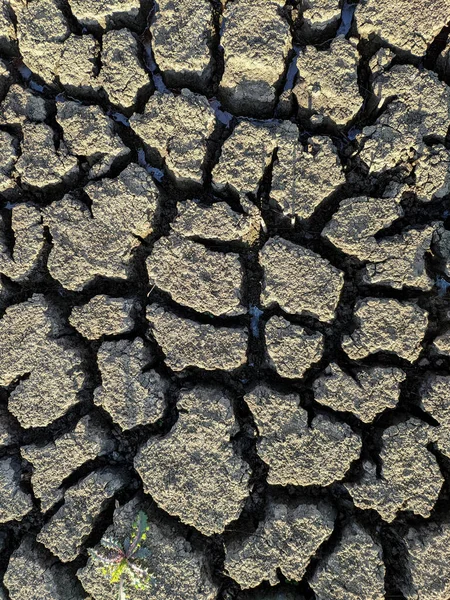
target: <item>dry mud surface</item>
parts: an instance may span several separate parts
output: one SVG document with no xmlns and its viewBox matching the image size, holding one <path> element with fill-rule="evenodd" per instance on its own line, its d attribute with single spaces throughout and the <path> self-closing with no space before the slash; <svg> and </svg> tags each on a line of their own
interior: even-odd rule
<svg viewBox="0 0 450 600">
<path fill-rule="evenodd" d="M 151 587 L 132 596 L 138 600 L 450 600 L 450 117 L 450 0 L 126 0 L 0 0 L 0 600 L 114 600 L 116 593 L 87 555 L 106 536 L 125 538 L 139 509 L 148 513 Z"/>
</svg>

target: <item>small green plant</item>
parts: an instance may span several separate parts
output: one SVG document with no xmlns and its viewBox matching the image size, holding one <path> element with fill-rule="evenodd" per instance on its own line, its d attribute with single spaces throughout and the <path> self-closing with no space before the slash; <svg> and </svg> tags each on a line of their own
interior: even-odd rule
<svg viewBox="0 0 450 600">
<path fill-rule="evenodd" d="M 142 542 L 146 539 L 146 535 L 149 528 L 146 514 L 140 510 L 133 524 L 131 536 L 121 543 L 112 538 L 107 537 L 102 539 L 101 544 L 102 548 L 100 552 L 89 548 L 89 554 L 103 574 L 109 578 L 111 584 L 118 584 L 118 600 L 125 600 L 130 597 L 128 593 L 129 589 L 142 590 L 147 589 L 150 583 L 151 575 L 143 564 L 149 555 L 149 551 L 141 546 Z"/>
</svg>

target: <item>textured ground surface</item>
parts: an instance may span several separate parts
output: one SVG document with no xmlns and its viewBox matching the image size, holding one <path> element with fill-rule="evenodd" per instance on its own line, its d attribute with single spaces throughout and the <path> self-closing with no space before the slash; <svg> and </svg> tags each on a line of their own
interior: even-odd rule
<svg viewBox="0 0 450 600">
<path fill-rule="evenodd" d="M 115 600 L 115 590 L 96 569 L 86 553 L 105 536 L 126 537 L 138 509 L 148 513 L 151 589 L 134 594 L 138 600 L 450 600 L 450 134 L 450 0 L 25 0 L 0 0 L 0 600 Z"/>
</svg>

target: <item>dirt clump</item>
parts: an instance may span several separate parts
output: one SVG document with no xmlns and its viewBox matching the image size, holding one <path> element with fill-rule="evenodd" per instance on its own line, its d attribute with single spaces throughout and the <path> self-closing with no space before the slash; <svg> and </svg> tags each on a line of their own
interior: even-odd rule
<svg viewBox="0 0 450 600">
<path fill-rule="evenodd" d="M 5 457 L 0 460 L 0 523 L 6 523 L 13 520 L 19 521 L 28 513 L 33 509 L 32 497 L 21 490 L 21 465 L 17 457 Z"/>
<path fill-rule="evenodd" d="M 326 369 L 323 375 L 316 379 L 313 385 L 314 395 L 316 401 L 340 412 L 351 412 L 366 423 L 372 422 L 378 414 L 389 408 L 394 408 L 399 400 L 400 390 L 400 385 L 407 377 L 401 369 L 390 367 L 383 367 L 361 368 L 350 374 L 341 369 L 337 363 L 331 363 Z"/>
<path fill-rule="evenodd" d="M 17 84 L 13 84 L 9 88 L 5 98 L 2 103 L 2 110 L 0 113 L 0 123 L 4 125 L 21 125 L 29 121 L 36 123 L 44 122 L 49 116 L 48 103 L 42 98 L 35 94 L 31 91 L 23 88 Z"/>
<path fill-rule="evenodd" d="M 81 550 L 83 543 L 88 537 L 91 532 L 96 518 L 106 507 L 108 502 L 117 491 L 129 483 L 129 479 L 125 473 L 118 470 L 103 469 L 90 474 L 66 492 L 63 505 L 44 526 L 37 537 L 37 541 L 41 542 L 46 547 L 63 562 L 69 562 L 76 559 Z"/>
<path fill-rule="evenodd" d="M 16 37 L 15 29 L 11 17 L 10 8 L 8 0 L 2 0 L 0 7 L 0 50 L 3 52 L 8 52 L 12 50 Z"/>
<path fill-rule="evenodd" d="M 14 233 L 14 246 L 12 252 L 9 251 L 7 240 L 7 228 L 3 222 L 3 228 L 0 216 L 0 272 L 14 281 L 19 281 L 30 277 L 35 270 L 41 265 L 43 251 L 45 243 L 43 221 L 42 216 L 38 208 L 31 205 L 22 204 L 16 206 L 11 209 L 11 228 Z M 1 240 L 2 234 L 5 241 Z"/>
<path fill-rule="evenodd" d="M 447 135 L 448 123 L 448 107 L 450 99 L 450 92 L 445 84 L 439 80 L 437 74 L 426 70 L 420 71 L 411 65 L 395 65 L 388 71 L 377 76 L 373 82 L 373 89 L 381 107 L 385 108 L 374 124 L 364 127 L 361 134 L 356 135 L 361 148 L 358 155 L 371 172 L 385 171 L 399 165 L 404 165 L 425 151 L 427 138 L 443 143 Z"/>
<path fill-rule="evenodd" d="M 116 28 L 125 26 L 134 27 L 138 25 L 141 5 L 139 0 L 68 0 L 72 12 L 79 23 L 87 27 L 95 28 L 100 27 L 104 29 Z"/>
<path fill-rule="evenodd" d="M 82 349 L 67 335 L 62 334 L 63 325 L 58 318 L 56 310 L 48 303 L 42 295 L 34 295 L 29 301 L 9 307 L 0 323 L 0 350 L 2 357 L 0 372 L 0 385 L 7 385 L 18 382 L 9 396 L 8 409 L 19 421 L 23 427 L 43 427 L 62 416 L 80 400 L 80 394 L 85 386 L 88 378 Z M 46 398 L 46 411 L 42 410 L 42 398 Z"/>
<path fill-rule="evenodd" d="M 44 123 L 25 123 L 22 127 L 23 139 L 21 145 L 21 154 L 16 163 L 15 168 L 23 185 L 28 187 L 43 188 L 73 181 L 78 173 L 78 163 L 76 157 L 70 156 L 70 152 L 63 142 L 57 150 L 54 143 L 54 133 L 50 126 Z M 36 147 L 41 147 L 42 151 L 36 154 Z"/>
<path fill-rule="evenodd" d="M 358 323 L 357 327 L 351 335 L 343 337 L 342 347 L 351 359 L 357 360 L 379 352 L 395 353 L 400 357 L 410 362 L 417 360 L 422 349 L 421 343 L 425 334 L 428 323 L 428 313 L 412 302 L 400 302 L 396 300 L 387 298 L 367 298 L 357 302 L 354 314 Z"/>
<path fill-rule="evenodd" d="M 151 352 L 145 345 L 141 338 L 137 338 L 132 341 L 124 340 L 105 342 L 101 345 L 98 351 L 98 364 L 103 384 L 94 390 L 94 402 L 106 410 L 114 421 L 124 430 L 131 429 L 136 426 L 154 423 L 161 419 L 167 405 L 165 397 L 167 382 L 153 369 L 147 369 L 153 358 Z"/>
<path fill-rule="evenodd" d="M 318 600 L 358 600 L 362 598 L 369 600 L 383 600 L 385 596 L 385 589 L 384 582 L 385 570 L 381 546 L 373 540 L 369 533 L 356 523 L 352 523 L 344 528 L 341 539 L 333 551 L 319 566 L 313 577 L 309 582 L 315 593 Z"/>
<path fill-rule="evenodd" d="M 447 406 L 448 393 L 450 389 L 450 377 L 443 375 L 429 375 L 422 385 L 421 392 L 421 407 L 440 424 L 435 428 L 435 441 L 438 449 L 446 456 L 450 458 L 450 412 Z"/>
<path fill-rule="evenodd" d="M 117 335 L 129 332 L 134 327 L 134 321 L 132 315 L 135 304 L 134 299 L 116 298 L 105 295 L 94 296 L 87 304 L 74 307 L 69 318 L 69 323 L 87 339 L 99 339 L 105 335 Z"/>
<path fill-rule="evenodd" d="M 381 252 L 379 247 L 380 241 L 375 237 L 377 233 L 391 225 L 397 219 L 403 216 L 404 212 L 400 205 L 400 197 L 386 198 L 371 198 L 363 196 L 341 200 L 338 209 L 323 230 L 321 235 L 346 254 L 357 257 L 360 261 L 374 261 Z"/>
<path fill-rule="evenodd" d="M 245 396 L 245 400 L 253 414 L 259 433 L 257 448 L 259 456 L 269 466 L 268 483 L 274 485 L 320 485 L 325 486 L 344 477 L 352 462 L 358 458 L 361 447 L 360 439 L 347 424 L 323 415 L 316 415 L 309 425 L 307 412 L 300 405 L 300 398 L 295 394 L 284 395 L 264 387 L 259 387 Z"/>
<path fill-rule="evenodd" d="M 238 517 L 249 494 L 249 466 L 234 453 L 230 438 L 236 430 L 236 423 L 228 398 L 217 389 L 198 386 L 190 391 L 182 392 L 177 405 L 181 412 L 178 421 L 169 433 L 161 439 L 150 439 L 139 451 L 135 461 L 135 466 L 144 483 L 144 488 L 166 512 L 180 518 L 182 522 L 192 525 L 206 535 L 222 532 L 226 525 Z"/>
<path fill-rule="evenodd" d="M 417 198 L 423 202 L 428 202 L 445 197 L 450 191 L 450 183 L 448 174 L 449 170 L 450 158 L 449 151 L 443 146 L 439 144 L 434 146 L 425 148 L 423 153 L 418 159 L 415 165 L 415 172 L 416 180 L 414 188 Z"/>
<path fill-rule="evenodd" d="M 238 254 L 213 251 L 199 243 L 188 240 L 173 234 L 168 237 L 163 237 L 155 243 L 153 250 L 146 263 L 150 282 L 169 294 L 176 302 L 200 312 L 209 313 L 216 316 L 226 315 L 231 316 L 243 314 L 245 309 L 241 302 L 241 292 L 243 273 Z"/>
<path fill-rule="evenodd" d="M 242 541 L 237 539 L 226 545 L 225 570 L 244 589 L 255 587 L 267 579 L 273 586 L 279 582 L 278 569 L 289 579 L 297 581 L 301 580 L 311 557 L 322 543 L 331 535 L 334 525 L 334 513 L 329 507 L 322 505 L 318 507 L 301 503 L 296 506 L 290 506 L 271 501 L 267 507 L 264 520 L 259 523 L 257 530 Z M 288 548 L 288 551 L 281 551 L 281 548 Z"/>
<path fill-rule="evenodd" d="M 356 8 L 355 15 L 358 31 L 363 38 L 371 39 L 375 37 L 387 44 L 395 47 L 403 52 L 419 56 L 423 56 L 442 28 L 446 26 L 450 19 L 450 3 L 446 0 L 437 7 L 431 0 L 423 0 L 411 10 L 411 6 L 407 0 L 397 0 L 393 3 L 389 0 L 363 0 Z"/>
<path fill-rule="evenodd" d="M 301 378 L 312 365 L 320 361 L 323 351 L 323 335 L 317 332 L 309 334 L 300 326 L 294 325 L 282 317 L 273 316 L 267 323 L 265 329 L 265 337 L 267 352 L 271 366 L 283 377 L 294 378 Z"/>
<path fill-rule="evenodd" d="M 165 364 L 175 371 L 181 371 L 187 367 L 194 366 L 208 371 L 213 370 L 231 370 L 241 367 L 247 360 L 248 333 L 244 328 L 226 327 L 218 327 L 208 324 L 198 323 L 192 320 L 180 318 L 156 305 L 151 305 L 147 311 L 147 318 L 150 324 L 150 334 L 155 339 L 165 355 Z"/>
<path fill-rule="evenodd" d="M 307 314 L 326 322 L 331 322 L 335 316 L 335 312 L 343 286 L 344 280 L 343 273 L 334 267 L 325 259 L 306 248 L 299 246 L 279 237 L 273 237 L 265 244 L 260 253 L 260 261 L 264 271 L 261 300 L 264 307 L 269 307 L 278 304 L 282 309 L 291 314 Z"/>
<path fill-rule="evenodd" d="M 49 272 L 67 289 L 79 291 L 99 276 L 126 279 L 129 273 L 133 251 L 139 244 L 139 238 L 146 238 L 153 231 L 153 221 L 158 205 L 158 191 L 150 175 L 142 168 L 135 164 L 130 164 L 117 178 L 100 180 L 86 185 L 85 192 L 91 202 L 90 206 L 75 196 L 68 194 L 45 210 L 45 224 L 48 226 L 53 239 L 53 247 L 48 260 Z M 84 252 L 86 238 L 90 239 L 91 248 L 96 247 L 98 252 Z"/>
<path fill-rule="evenodd" d="M 68 568 L 62 565 L 40 545 L 27 535 L 11 556 L 4 578 L 10 600 L 80 600 L 84 597 L 82 587 L 73 576 Z"/>
<path fill-rule="evenodd" d="M 382 446 L 380 457 L 382 464 L 380 478 L 377 473 L 376 466 L 368 462 L 364 462 L 364 474 L 359 482 L 345 485 L 349 491 L 355 504 L 364 509 L 370 508 L 377 511 L 388 523 L 395 519 L 399 511 L 407 510 L 424 517 L 428 518 L 437 500 L 444 481 L 435 457 L 427 448 L 429 443 L 436 440 L 436 432 L 434 428 L 419 420 L 411 418 L 406 421 L 387 428 L 382 435 Z"/>
<path fill-rule="evenodd" d="M 334 27 L 337 27 L 338 22 L 341 17 L 341 8 L 339 0 L 304 0 L 302 8 L 303 23 L 300 31 L 303 40 L 310 41 L 317 39 L 317 36 L 324 34 Z"/>
<path fill-rule="evenodd" d="M 185 0 L 174 3 L 170 0 L 162 0 L 157 4 L 150 28 L 152 39 L 152 48 L 156 63 L 161 71 L 167 85 L 176 88 L 188 87 L 205 91 L 210 84 L 213 73 L 213 58 L 211 52 L 212 38 L 214 34 L 214 23 L 212 5 L 206 0 Z"/>
<path fill-rule="evenodd" d="M 0 163 L 0 191 L 3 193 L 13 189 L 17 186 L 14 178 L 14 169 L 18 156 L 18 150 L 15 138 L 6 131 L 0 131 L 0 150 L 1 154 Z"/>
<path fill-rule="evenodd" d="M 288 20 L 279 12 L 284 3 L 277 0 L 254 0 L 251 5 L 242 0 L 231 3 L 227 3 L 223 15 L 224 22 L 221 43 L 224 49 L 224 73 L 220 85 L 220 96 L 232 112 L 242 115 L 268 117 L 275 106 L 277 93 L 285 68 L 286 60 L 292 44 Z M 254 34 L 255 30 L 259 32 L 258 36 Z"/>
<path fill-rule="evenodd" d="M 385 238 L 378 243 L 379 253 L 377 257 L 366 265 L 363 275 L 363 281 L 370 284 L 388 286 L 398 290 L 406 287 L 410 287 L 426 291 L 431 290 L 435 283 L 427 274 L 425 257 L 429 254 L 434 236 L 436 225 L 420 229 L 414 229 L 406 230 L 403 234 Z"/>
<path fill-rule="evenodd" d="M 232 133 L 223 144 L 219 160 L 212 172 L 213 187 L 221 192 L 234 191 L 241 195 L 250 194 L 257 195 L 259 187 L 268 168 L 272 165 L 272 181 L 270 195 L 271 201 L 280 207 L 284 214 L 305 219 L 311 216 L 320 203 L 338 189 L 346 181 L 336 148 L 327 136 L 314 136 L 308 139 L 308 143 L 305 149 L 299 140 L 299 129 L 290 121 L 279 121 L 266 123 L 242 120 L 237 124 Z"/>
<path fill-rule="evenodd" d="M 307 219 L 312 217 L 323 201 L 339 190 L 345 182 L 345 177 L 337 149 L 330 138 L 316 135 L 308 139 L 306 149 L 293 137 L 281 141 L 277 149 L 277 156 L 273 168 L 270 197 L 281 209 L 284 215 L 301 219 Z"/>
<path fill-rule="evenodd" d="M 139 43 L 134 34 L 126 29 L 108 31 L 102 38 L 101 68 L 98 78 L 98 82 L 106 93 L 110 103 L 125 111 L 134 109 L 140 96 L 151 89 L 151 85 L 149 77 L 138 58 Z"/>
<path fill-rule="evenodd" d="M 257 207 L 250 203 L 243 203 L 245 208 L 249 210 L 242 213 L 234 211 L 226 202 L 216 202 L 211 205 L 202 206 L 194 200 L 188 200 L 177 205 L 177 215 L 171 226 L 174 232 L 181 236 L 193 239 L 200 239 L 224 242 L 241 242 L 251 244 L 258 239 L 260 223 L 260 215 Z"/>
<path fill-rule="evenodd" d="M 265 171 L 272 161 L 273 152 L 277 146 L 277 137 L 286 135 L 290 137 L 297 134 L 297 128 L 291 123 L 282 123 L 278 122 L 267 125 L 263 122 L 257 122 L 245 120 L 240 120 L 222 146 L 219 160 L 212 172 L 213 186 L 218 190 L 224 192 L 229 189 L 243 195 L 248 194 L 256 195 Z"/>
<path fill-rule="evenodd" d="M 31 479 L 32 488 L 36 497 L 40 498 L 42 511 L 46 511 L 63 498 L 64 492 L 60 484 L 78 468 L 89 461 L 93 460 L 99 456 L 109 454 L 114 448 L 114 442 L 106 430 L 97 423 L 94 417 L 88 415 L 79 420 L 74 430 L 64 434 L 44 446 L 33 444 L 21 447 L 21 456 L 31 463 L 33 468 Z"/>
<path fill-rule="evenodd" d="M 359 94 L 357 69 L 359 62 L 359 56 L 356 46 L 356 40 L 348 40 L 342 35 L 333 40 L 329 49 L 325 50 L 318 50 L 313 46 L 307 46 L 305 51 L 301 55 L 298 62 L 299 66 L 299 80 L 294 89 L 300 110 L 313 118 L 316 123 L 325 118 L 329 119 L 339 126 L 343 126 L 355 117 L 362 104 L 362 99 Z"/>
<path fill-rule="evenodd" d="M 449 564 L 446 558 L 448 552 L 450 537 L 450 525 L 446 522 L 441 524 L 430 522 L 424 527 L 412 527 L 408 532 L 405 538 L 407 550 L 407 564 L 410 575 L 406 580 L 400 582 L 400 588 L 408 600 L 415 598 L 423 600 L 431 596 L 437 600 L 445 600 L 448 596 L 450 589 L 450 579 Z"/>
<path fill-rule="evenodd" d="M 131 127 L 142 140 L 147 151 L 163 162 L 168 171 L 179 185 L 187 184 L 193 182 L 202 183 L 204 178 L 204 164 L 206 159 L 208 142 L 214 131 L 217 123 L 215 114 L 206 97 L 193 93 L 187 89 L 183 89 L 180 95 L 156 91 L 149 99 L 142 114 L 137 113 L 130 120 Z"/>
<path fill-rule="evenodd" d="M 58 105 L 57 122 L 62 127 L 64 140 L 70 154 L 77 157 L 84 157 L 88 163 L 90 179 L 96 178 L 108 173 L 115 161 L 126 158 L 130 153 L 130 149 L 124 145 L 115 130 L 114 122 L 97 106 L 83 106 L 76 102 L 68 101 Z"/>
</svg>

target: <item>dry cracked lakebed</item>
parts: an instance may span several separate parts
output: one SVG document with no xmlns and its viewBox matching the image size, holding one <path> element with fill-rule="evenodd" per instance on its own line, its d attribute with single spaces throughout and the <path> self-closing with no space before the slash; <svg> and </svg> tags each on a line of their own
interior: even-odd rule
<svg viewBox="0 0 450 600">
<path fill-rule="evenodd" d="M 139 510 L 148 516 L 145 565 L 152 574 L 151 585 L 129 594 L 135 600 L 450 600 L 450 0 L 0 0 L 0 600 L 116 600 L 118 589 L 100 572 L 91 552 L 110 539 L 123 543 Z"/>
</svg>

